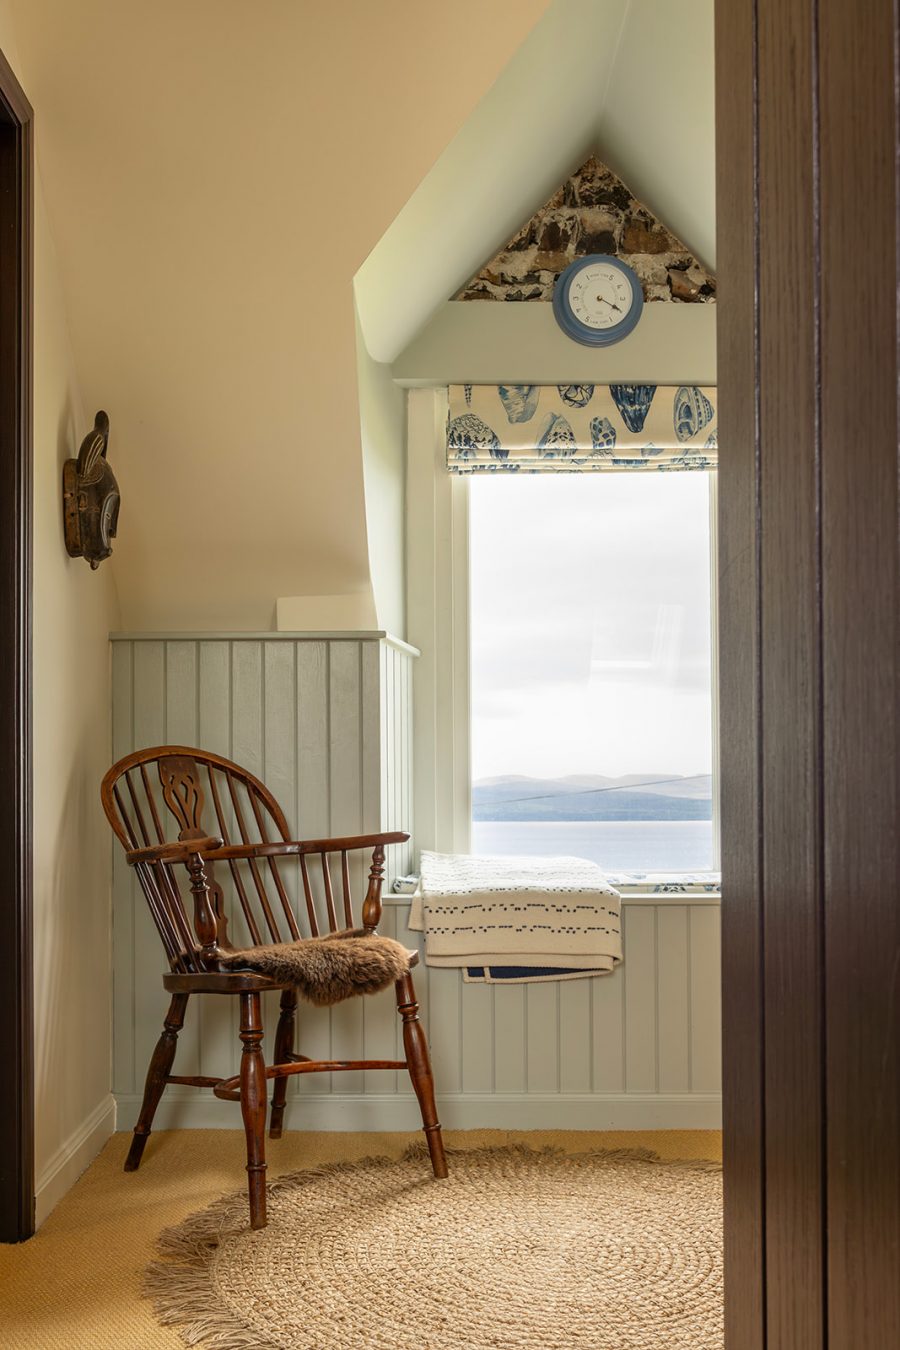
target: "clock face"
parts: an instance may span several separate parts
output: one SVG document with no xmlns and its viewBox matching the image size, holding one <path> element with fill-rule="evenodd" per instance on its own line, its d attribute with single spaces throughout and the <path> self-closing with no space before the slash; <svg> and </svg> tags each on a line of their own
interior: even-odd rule
<svg viewBox="0 0 900 1350">
<path fill-rule="evenodd" d="M 621 271 L 605 262 L 597 262 L 585 267 L 577 273 L 570 283 L 568 291 L 568 303 L 573 316 L 589 328 L 596 330 L 608 330 L 617 326 L 630 314 L 634 301 L 634 291 L 629 278 Z"/>
<path fill-rule="evenodd" d="M 618 259 L 604 255 L 591 255 L 571 263 L 558 278 L 553 297 L 553 311 L 559 325 L 570 338 L 587 345 L 598 346 L 610 345 L 623 339 L 636 327 L 642 311 L 643 295 L 639 279 L 629 266 Z"/>
</svg>

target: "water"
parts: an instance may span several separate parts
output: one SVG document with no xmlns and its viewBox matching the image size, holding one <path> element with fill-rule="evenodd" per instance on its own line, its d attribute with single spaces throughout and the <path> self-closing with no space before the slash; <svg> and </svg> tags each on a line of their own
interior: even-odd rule
<svg viewBox="0 0 900 1350">
<path fill-rule="evenodd" d="M 707 821 L 562 822 L 552 821 L 527 822 L 472 822 L 472 852 L 484 854 L 569 855 L 589 859 L 608 872 L 635 871 L 690 872 L 709 870 L 712 866 L 712 823 Z"/>
</svg>

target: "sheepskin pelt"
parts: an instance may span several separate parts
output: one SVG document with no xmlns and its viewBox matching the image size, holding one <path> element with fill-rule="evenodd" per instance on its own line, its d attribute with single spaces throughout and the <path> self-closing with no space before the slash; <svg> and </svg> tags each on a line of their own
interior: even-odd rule
<svg viewBox="0 0 900 1350">
<path fill-rule="evenodd" d="M 350 930 L 284 944 L 263 945 L 231 952 L 221 958 L 221 966 L 230 969 L 248 969 L 294 986 L 302 997 L 318 1006 L 330 1006 L 354 995 L 373 993 L 381 990 L 409 972 L 411 953 L 394 939 L 365 933 L 361 930 Z"/>
</svg>

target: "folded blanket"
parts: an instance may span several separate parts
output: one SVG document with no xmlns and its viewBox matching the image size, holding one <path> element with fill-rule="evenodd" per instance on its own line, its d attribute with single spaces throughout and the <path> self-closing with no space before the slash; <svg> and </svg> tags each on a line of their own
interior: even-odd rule
<svg viewBox="0 0 900 1350">
<path fill-rule="evenodd" d="M 532 968 L 534 975 L 518 974 L 511 979 L 560 978 L 611 971 L 622 959 L 619 897 L 596 865 L 581 858 L 448 855 L 426 851 L 422 852 L 420 892 L 412 898 L 409 928 L 425 932 L 426 961 L 429 965 L 463 967 L 469 979 L 492 979 L 500 967 Z"/>
<path fill-rule="evenodd" d="M 519 984 L 549 982 L 555 982 L 589 978 L 609 973 L 609 969 L 569 967 L 557 968 L 543 966 L 494 965 L 490 966 L 463 967 L 463 978 L 465 983 L 492 984 Z"/>
</svg>

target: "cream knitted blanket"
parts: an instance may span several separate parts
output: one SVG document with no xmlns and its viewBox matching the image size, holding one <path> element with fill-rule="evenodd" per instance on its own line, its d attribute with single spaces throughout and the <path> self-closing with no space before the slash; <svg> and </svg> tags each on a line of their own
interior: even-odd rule
<svg viewBox="0 0 900 1350">
<path fill-rule="evenodd" d="M 619 896 L 596 865 L 582 858 L 454 855 L 422 851 L 420 890 L 412 899 L 409 927 L 425 933 L 426 959 L 431 966 L 524 966 L 609 971 L 622 960 Z"/>
</svg>

